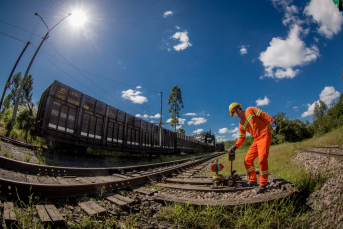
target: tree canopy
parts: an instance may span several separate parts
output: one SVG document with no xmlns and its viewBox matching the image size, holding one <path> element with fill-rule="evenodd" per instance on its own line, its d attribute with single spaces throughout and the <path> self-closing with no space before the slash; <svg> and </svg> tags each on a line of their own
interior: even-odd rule
<svg viewBox="0 0 343 229">
<path fill-rule="evenodd" d="M 182 107 L 183 109 L 184 107 L 182 100 L 181 89 L 176 85 L 174 85 L 171 90 L 171 92 L 168 98 L 168 105 L 170 106 L 168 110 L 169 111 L 171 120 L 170 123 L 171 128 L 174 128 L 175 133 L 176 131 L 176 127 L 179 123 L 180 114 L 179 113 Z"/>
<path fill-rule="evenodd" d="M 14 74 L 12 78 L 9 86 L 10 92 L 6 97 L 4 102 L 4 106 L 8 109 L 11 105 L 14 105 L 20 86 L 21 83 L 23 79 L 22 74 L 21 72 L 18 72 Z M 33 75 L 29 74 L 25 82 L 19 101 L 19 105 L 27 105 L 31 103 L 32 101 L 33 79 L 32 76 Z"/>
</svg>

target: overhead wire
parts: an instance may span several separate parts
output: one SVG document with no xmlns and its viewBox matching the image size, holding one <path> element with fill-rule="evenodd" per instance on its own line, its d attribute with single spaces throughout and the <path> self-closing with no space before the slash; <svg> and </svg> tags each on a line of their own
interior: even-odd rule
<svg viewBox="0 0 343 229">
<path fill-rule="evenodd" d="M 21 28 L 13 25 L 4 21 L 0 20 L 0 22 L 8 25 L 18 29 L 26 32 L 31 34 L 31 32 Z M 42 37 L 36 34 L 32 34 L 38 37 L 42 38 Z"/>
<path fill-rule="evenodd" d="M 36 23 L 33 29 L 29 38 L 29 42 L 30 41 L 33 35 L 41 22 L 42 21 L 38 18 Z M 47 6 L 45 8 L 41 16 L 44 17 L 48 10 L 50 9 L 53 4 L 55 0 L 51 0 Z"/>
<path fill-rule="evenodd" d="M 25 45 L 26 42 L 22 40 L 7 34 L 0 31 L 0 33 L 11 38 L 19 41 L 24 43 Z"/>
<path fill-rule="evenodd" d="M 79 84 L 84 87 L 88 90 L 92 92 L 101 98 L 103 98 L 103 99 L 108 101 L 110 104 L 110 100 L 109 100 L 96 92 L 91 89 L 83 84 L 75 78 L 66 72 L 54 63 L 43 53 L 40 54 L 45 58 L 52 64 L 61 71 L 72 79 Z"/>
<path fill-rule="evenodd" d="M 66 63 L 50 55 L 45 53 L 47 55 L 57 60 L 74 68 L 75 69 L 82 75 L 94 84 L 100 89 L 125 106 L 134 111 L 137 113 L 139 113 L 139 112 L 132 108 L 128 106 L 124 103 L 119 100 L 103 89 L 85 75 L 80 71 L 82 71 L 95 76 L 114 82 L 129 86 L 135 87 L 135 86 L 121 82 L 111 79 L 107 78 L 91 72 L 78 68 L 73 65 L 65 58 L 48 42 L 47 43 L 68 63 Z M 11 24 L 4 21 L 0 20 L 0 22 L 16 28 L 36 36 L 42 38 L 42 37 L 38 35 L 33 32 L 30 32 L 26 30 Z M 57 67 L 66 74 L 79 83 L 76 79 L 72 77 L 56 65 L 49 59 L 44 55 L 42 54 L 46 59 Z M 147 89 L 143 89 L 145 90 L 157 93 L 159 93 L 158 91 Z M 88 89 L 87 87 L 80 83 L 80 84 Z M 89 91 L 91 91 L 98 95 L 98 94 L 91 90 Z M 5 34 L 3 35 L 10 36 L 6 34 Z M 105 98 L 103 97 L 99 95 L 100 97 Z M 15 39 L 17 38 L 11 37 Z M 22 40 L 17 39 L 20 41 Z M 23 41 L 22 41 L 22 42 L 26 43 Z"/>
<path fill-rule="evenodd" d="M 118 81 L 105 77 L 102 76 L 88 71 L 77 67 L 73 65 L 62 56 L 49 42 L 48 43 L 61 57 L 67 61 L 67 63 L 64 62 L 56 58 L 51 56 L 53 58 L 54 58 L 62 63 L 66 64 L 73 67 L 74 68 L 78 70 L 82 71 L 91 75 L 99 77 L 110 81 L 125 85 L 127 86 L 136 87 L 136 86 L 125 83 Z M 160 92 L 153 90 L 144 88 L 144 90 L 157 93 L 161 93 Z"/>
<path fill-rule="evenodd" d="M 56 58 L 46 53 L 44 54 L 48 55 L 53 58 L 61 62 L 70 66 L 74 67 L 74 68 L 92 75 L 108 80 L 114 82 L 122 84 L 128 86 L 136 87 L 136 86 L 125 83 L 108 78 L 102 76 L 88 71 L 74 66 L 72 64 L 64 62 L 63 61 Z M 26 30 L 8 23 L 1 20 L 0 21 L 1 22 L 14 27 L 16 28 L 24 31 L 31 34 L 31 32 L 30 32 Z M 157 93 L 161 93 L 160 92 L 153 90 L 144 88 L 144 90 L 153 92 Z M 32 33 L 32 34 L 38 37 L 42 38 L 42 37 L 36 34 Z M 55 48 L 47 42 L 53 49 L 57 52 Z"/>
<path fill-rule="evenodd" d="M 95 85 L 100 89 L 109 95 L 114 99 L 116 100 L 125 106 L 137 113 L 139 113 L 139 112 L 122 102 L 116 98 L 111 94 L 99 86 L 93 81 L 91 80 L 86 76 L 79 71 L 80 74 L 82 75 Z M 102 98 L 107 99 L 105 100 L 109 100 L 100 95 L 87 87 L 83 84 L 78 81 L 73 77 L 69 74 L 67 73 L 55 64 L 48 58 L 42 53 L 43 56 L 50 62 L 55 66 L 58 68 L 67 75 L 86 88 Z M 71 67 L 73 67 L 62 55 L 61 57 L 63 58 L 68 62 Z M 33 46 L 35 47 L 34 44 Z"/>
<path fill-rule="evenodd" d="M 121 103 L 127 107 L 133 110 L 138 113 L 137 111 L 136 111 L 132 108 L 128 106 L 127 105 L 116 98 L 111 94 L 102 88 L 93 81 L 79 70 L 79 69 L 74 66 L 63 56 L 55 49 L 53 48 L 70 66 L 77 70 L 77 71 L 91 82 L 100 89 L 106 93 L 114 99 Z M 49 43 L 48 41 L 48 44 L 52 47 Z"/>
</svg>

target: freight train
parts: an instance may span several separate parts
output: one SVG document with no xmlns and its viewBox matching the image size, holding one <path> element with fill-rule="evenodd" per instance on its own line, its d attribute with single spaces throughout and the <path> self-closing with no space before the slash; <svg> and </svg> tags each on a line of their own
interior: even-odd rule
<svg viewBox="0 0 343 229">
<path fill-rule="evenodd" d="M 148 122 L 104 103 L 74 89 L 62 83 L 55 80 L 43 93 L 41 97 L 38 109 L 36 123 L 36 135 L 46 138 L 48 147 L 53 150 L 62 149 L 67 149 L 76 153 L 85 153 L 88 147 L 119 151 L 124 152 L 168 153 L 191 152 L 206 152 L 215 151 L 214 146 L 199 141 L 191 137 L 176 133 L 162 127 L 162 143 L 160 148 L 159 126 Z"/>
</svg>

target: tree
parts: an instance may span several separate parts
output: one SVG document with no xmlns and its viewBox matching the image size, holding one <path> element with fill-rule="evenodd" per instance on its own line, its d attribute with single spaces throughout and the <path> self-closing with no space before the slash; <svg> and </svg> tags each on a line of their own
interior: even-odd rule
<svg viewBox="0 0 343 229">
<path fill-rule="evenodd" d="M 171 92 L 168 98 L 168 105 L 170 105 L 170 108 L 167 110 L 169 111 L 171 120 L 170 123 L 171 128 L 174 128 L 174 132 L 176 132 L 176 127 L 179 123 L 179 119 L 180 117 L 179 112 L 184 106 L 182 100 L 181 89 L 176 85 L 174 85 L 171 90 Z"/>
<path fill-rule="evenodd" d="M 178 130 L 178 134 L 179 133 L 183 135 L 185 135 L 185 130 L 183 128 L 179 128 Z"/>
<path fill-rule="evenodd" d="M 320 119 L 324 117 L 327 112 L 328 108 L 328 106 L 321 100 L 318 101 L 320 102 L 315 102 L 313 117 L 313 122 L 319 121 Z"/>
<path fill-rule="evenodd" d="M 18 72 L 14 74 L 10 83 L 10 91 L 9 95 L 6 96 L 5 101 L 7 100 L 9 106 L 14 105 L 18 92 L 21 83 L 23 79 L 22 74 L 21 72 Z M 22 93 L 19 100 L 19 105 L 25 105 L 30 106 L 27 104 L 30 104 L 32 99 L 33 81 L 32 75 L 30 73 L 27 78 L 23 88 Z"/>
</svg>

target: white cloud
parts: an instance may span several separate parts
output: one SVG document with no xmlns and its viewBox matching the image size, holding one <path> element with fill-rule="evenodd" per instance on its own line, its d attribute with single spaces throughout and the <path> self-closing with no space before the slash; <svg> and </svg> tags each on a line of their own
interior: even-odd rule
<svg viewBox="0 0 343 229">
<path fill-rule="evenodd" d="M 174 13 L 171 11 L 165 11 L 164 14 L 164 18 L 165 18 L 170 15 L 170 16 Z"/>
<path fill-rule="evenodd" d="M 296 106 L 294 106 L 293 109 L 298 109 L 298 107 Z"/>
<path fill-rule="evenodd" d="M 136 114 L 135 117 L 141 117 L 141 115 L 140 114 Z"/>
<path fill-rule="evenodd" d="M 219 143 L 227 141 L 226 137 L 224 136 L 217 136 L 219 135 L 215 136 L 216 138 L 216 142 Z"/>
<path fill-rule="evenodd" d="M 218 133 L 222 134 L 229 133 L 233 133 L 237 132 L 238 134 L 238 127 L 233 128 L 235 129 L 229 130 L 229 129 L 225 127 L 226 128 L 223 128 L 219 129 Z"/>
<path fill-rule="evenodd" d="M 262 106 L 267 105 L 271 102 L 270 101 L 265 95 L 264 99 L 260 99 L 260 97 L 257 101 L 256 99 L 256 106 Z"/>
<path fill-rule="evenodd" d="M 137 86 L 136 89 L 141 89 L 142 87 L 141 86 Z"/>
<path fill-rule="evenodd" d="M 293 78 L 299 73 L 299 69 L 293 69 L 294 67 L 306 65 L 312 61 L 315 61 L 319 55 L 319 50 L 314 44 L 311 48 L 307 48 L 305 43 L 299 38 L 300 34 L 304 30 L 299 26 L 294 24 L 290 31 L 286 40 L 284 40 L 280 37 L 274 38 L 272 40 L 269 47 L 265 51 L 260 53 L 259 59 L 263 64 L 265 68 L 265 72 L 264 77 L 276 78 L 280 79 L 285 78 Z"/>
<path fill-rule="evenodd" d="M 235 129 L 231 130 L 231 132 L 232 134 L 233 132 L 232 137 L 235 139 L 239 137 L 239 130 L 237 126 Z"/>
<path fill-rule="evenodd" d="M 207 122 L 207 119 L 206 119 L 202 117 L 194 117 L 196 118 L 192 118 L 191 121 L 188 122 L 188 125 L 199 125 Z"/>
<path fill-rule="evenodd" d="M 231 124 L 231 126 L 234 126 L 236 124 Z"/>
<path fill-rule="evenodd" d="M 203 129 L 198 129 L 192 132 L 193 133 L 198 134 L 204 131 Z"/>
<path fill-rule="evenodd" d="M 220 129 L 219 129 L 218 133 L 222 134 L 229 133 L 229 130 L 226 128 L 222 128 Z"/>
<path fill-rule="evenodd" d="M 294 23 L 299 25 L 300 24 L 304 22 L 302 21 L 296 16 L 293 14 L 298 14 L 299 12 L 299 10 L 297 6 L 293 5 L 289 6 L 286 6 L 285 9 L 285 15 L 283 21 L 282 21 L 284 25 L 292 24 Z"/>
<path fill-rule="evenodd" d="M 183 115 L 187 116 L 195 116 L 197 114 L 195 113 L 187 113 Z"/>
<path fill-rule="evenodd" d="M 334 100 L 340 96 L 340 94 L 339 92 L 335 90 L 333 86 L 327 86 L 329 87 L 325 87 L 319 96 L 319 99 L 323 101 L 326 105 L 330 105 L 332 102 Z M 319 100 L 314 102 L 307 108 L 309 109 L 300 116 L 303 118 L 312 115 L 313 115 L 314 111 L 315 103 L 318 102 L 319 102 Z"/>
<path fill-rule="evenodd" d="M 149 116 L 149 118 L 154 119 L 158 119 L 162 116 L 158 113 L 153 116 Z"/>
<path fill-rule="evenodd" d="M 248 53 L 247 48 L 248 47 L 250 46 L 248 46 L 243 45 L 239 47 L 242 48 L 240 50 L 240 54 L 243 55 Z"/>
<path fill-rule="evenodd" d="M 282 21 L 285 26 L 286 26 L 289 24 L 297 24 L 299 25 L 303 23 L 305 21 L 300 20 L 298 16 L 294 16 L 297 14 L 299 14 L 299 9 L 297 6 L 293 5 L 291 5 L 292 1 L 293 0 L 272 0 L 274 7 L 280 11 L 283 10 L 285 13 L 284 17 Z"/>
<path fill-rule="evenodd" d="M 314 102 L 313 104 L 309 106 L 307 111 L 302 114 L 301 117 L 302 118 L 312 115 L 313 115 L 314 111 L 314 109 L 315 103 L 318 101 Z"/>
<path fill-rule="evenodd" d="M 175 26 L 176 29 L 180 29 L 180 27 L 179 26 Z"/>
<path fill-rule="evenodd" d="M 330 105 L 332 102 L 334 100 L 340 96 L 340 93 L 337 91 L 334 90 L 336 89 L 332 86 L 328 87 L 325 87 L 323 91 L 322 91 L 320 95 L 320 99 L 328 105 Z"/>
<path fill-rule="evenodd" d="M 150 116 L 146 114 L 142 117 L 144 118 L 148 118 Z"/>
<path fill-rule="evenodd" d="M 210 114 L 207 114 L 207 116 L 210 116 Z"/>
<path fill-rule="evenodd" d="M 126 91 L 122 91 L 122 97 L 125 99 L 131 100 L 133 103 L 137 103 L 142 104 L 145 102 L 148 102 L 147 98 L 143 96 L 141 96 L 142 92 L 130 89 Z"/>
<path fill-rule="evenodd" d="M 317 23 L 319 26 L 317 29 L 318 33 L 319 33 L 327 38 L 332 38 L 334 34 L 338 34 L 340 32 L 343 21 L 343 17 L 336 6 L 334 4 L 332 0 L 311 0 L 311 2 L 306 6 L 304 10 L 304 14 L 313 18 L 313 21 Z"/>
<path fill-rule="evenodd" d="M 190 42 L 189 43 L 189 38 L 187 34 L 187 31 L 183 32 L 179 32 L 175 33 L 172 37 L 175 39 L 179 39 L 181 43 L 175 46 L 174 45 L 174 50 L 178 51 L 186 49 L 188 47 L 192 46 Z"/>
<path fill-rule="evenodd" d="M 179 124 L 182 125 L 185 123 L 186 119 L 178 118 Z M 169 119 L 165 122 L 170 123 L 171 121 L 171 119 Z"/>
</svg>

